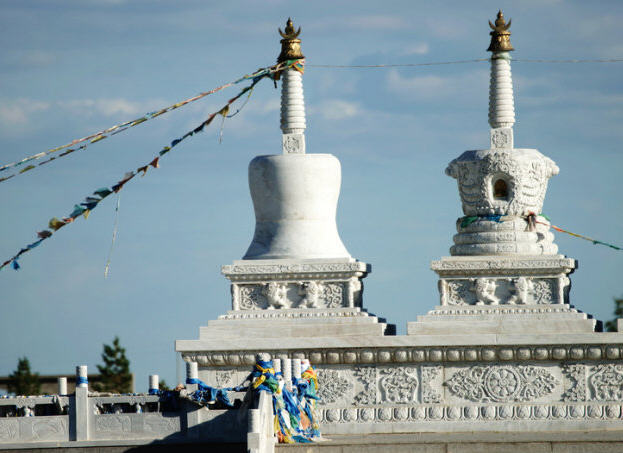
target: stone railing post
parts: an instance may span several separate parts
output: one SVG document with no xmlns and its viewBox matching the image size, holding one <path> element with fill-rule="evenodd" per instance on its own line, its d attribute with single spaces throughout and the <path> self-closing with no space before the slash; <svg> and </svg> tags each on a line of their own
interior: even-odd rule
<svg viewBox="0 0 623 453">
<path fill-rule="evenodd" d="M 63 396 L 67 395 L 68 392 L 67 387 L 67 378 L 65 377 L 60 377 L 57 379 L 58 387 L 58 392 L 57 392 L 59 396 Z"/>
<path fill-rule="evenodd" d="M 265 392 L 260 392 L 258 402 L 258 408 L 249 410 L 248 420 L 247 447 L 248 452 L 253 453 L 274 453 L 275 449 L 275 440 L 273 424 L 273 417 L 272 396 Z"/>
<path fill-rule="evenodd" d="M 73 430 L 76 441 L 89 440 L 89 419 L 91 415 L 89 410 L 88 389 L 88 370 L 86 365 L 76 366 L 76 387 L 73 402 L 70 406 L 70 424 L 73 424 Z"/>
<path fill-rule="evenodd" d="M 282 358 L 282 369 L 283 377 L 285 382 L 285 386 L 288 391 L 291 391 L 292 387 L 292 359 L 288 358 L 284 358 L 283 360 Z"/>
<path fill-rule="evenodd" d="M 197 431 L 197 427 L 200 423 L 200 412 L 201 408 L 194 407 L 194 404 L 186 404 L 187 410 L 186 414 L 187 420 L 187 435 L 191 438 L 195 438 L 199 436 L 199 432 Z M 186 369 L 187 374 L 186 385 L 186 390 L 189 395 L 198 390 L 198 384 L 189 383 L 193 380 L 198 379 L 198 362 L 186 362 Z"/>
</svg>

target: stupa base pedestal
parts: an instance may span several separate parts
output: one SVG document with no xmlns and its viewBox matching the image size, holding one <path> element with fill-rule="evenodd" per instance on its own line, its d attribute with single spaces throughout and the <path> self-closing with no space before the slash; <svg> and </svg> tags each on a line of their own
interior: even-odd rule
<svg viewBox="0 0 623 453">
<path fill-rule="evenodd" d="M 207 326 L 200 328 L 200 341 L 212 341 L 220 343 L 224 340 L 233 340 L 242 338 L 267 339 L 275 339 L 280 342 L 289 338 L 371 336 L 383 336 L 392 326 L 385 325 L 384 320 L 369 314 L 357 306 L 356 308 L 292 309 L 245 311 L 231 311 L 215 320 L 209 321 Z"/>
<path fill-rule="evenodd" d="M 234 261 L 232 265 L 222 266 L 222 272 L 231 283 L 232 307 L 242 317 L 247 314 L 251 319 L 266 310 L 272 318 L 282 316 L 277 314 L 277 310 L 294 308 L 329 309 L 344 307 L 349 308 L 362 307 L 363 279 L 372 270 L 370 265 L 351 258 L 339 258 L 335 259 L 295 259 L 245 260 Z"/>
<path fill-rule="evenodd" d="M 527 306 L 501 307 L 479 306 L 464 308 L 438 306 L 426 315 L 417 317 L 417 322 L 408 322 L 407 329 L 408 335 L 438 335 L 503 334 L 516 334 L 563 333 L 578 332 L 589 333 L 595 331 L 596 320 L 568 305 L 564 304 L 555 306 L 543 306 L 533 307 Z"/>
<path fill-rule="evenodd" d="M 504 255 L 500 256 L 465 256 L 445 257 L 432 263 L 432 268 L 439 276 L 440 305 L 424 316 L 419 316 L 417 321 L 408 323 L 408 333 L 412 335 L 489 334 L 587 333 L 595 331 L 596 321 L 588 315 L 577 310 L 569 305 L 570 274 L 575 268 L 575 261 L 562 255 Z"/>
</svg>

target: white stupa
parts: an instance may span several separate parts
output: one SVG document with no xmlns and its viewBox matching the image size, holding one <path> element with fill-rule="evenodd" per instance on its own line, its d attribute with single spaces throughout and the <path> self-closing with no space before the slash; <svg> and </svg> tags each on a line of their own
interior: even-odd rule
<svg viewBox="0 0 623 453">
<path fill-rule="evenodd" d="M 181 340 L 177 342 L 177 351 L 230 350 L 244 345 L 273 353 L 289 346 L 286 338 L 333 338 L 343 336 L 384 336 L 388 326 L 362 309 L 363 278 L 370 272 L 370 266 L 351 257 L 339 236 L 336 223 L 336 212 L 341 182 L 341 168 L 339 160 L 331 154 L 309 154 L 305 152 L 305 134 L 306 124 L 302 77 L 302 56 L 299 33 L 289 19 L 284 32 L 280 30 L 282 50 L 277 62 L 290 65 L 278 76 L 282 81 L 281 104 L 282 154 L 256 156 L 249 165 L 249 183 L 256 219 L 254 236 L 243 258 L 222 267 L 222 273 L 231 281 L 232 309 L 200 330 L 200 340 Z"/>
<path fill-rule="evenodd" d="M 447 333 L 450 329 L 456 333 L 539 332 L 593 332 L 596 322 L 569 305 L 570 274 L 576 267 L 575 260 L 558 254 L 549 222 L 541 213 L 549 178 L 560 172 L 555 163 L 535 149 L 514 148 L 513 127 L 515 120 L 514 104 L 509 52 L 514 50 L 510 43 L 509 27 L 500 11 L 491 32 L 491 43 L 488 50 L 492 52 L 489 103 L 490 149 L 467 151 L 449 164 L 445 173 L 457 180 L 464 216 L 457 220 L 457 233 L 450 251 L 452 256 L 432 262 L 432 268 L 439 276 L 440 306 L 409 325 L 409 333 Z"/>
<path fill-rule="evenodd" d="M 341 168 L 339 160 L 331 154 L 305 154 L 305 134 L 306 124 L 302 77 L 300 70 L 289 68 L 281 74 L 282 83 L 281 104 L 282 155 L 257 156 L 249 165 L 249 184 L 255 211 L 256 222 L 255 235 L 243 260 L 288 259 L 326 259 L 354 262 L 340 239 L 336 224 L 336 210 L 341 186 Z M 304 58 L 300 50 L 299 29 L 296 33 L 290 19 L 284 32 L 280 32 L 282 36 L 282 51 L 278 59 L 280 63 Z"/>
</svg>

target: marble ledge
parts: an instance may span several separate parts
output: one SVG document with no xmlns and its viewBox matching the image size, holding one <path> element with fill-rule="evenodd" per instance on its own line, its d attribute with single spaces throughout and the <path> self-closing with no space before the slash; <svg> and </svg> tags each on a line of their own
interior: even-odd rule
<svg viewBox="0 0 623 453">
<path fill-rule="evenodd" d="M 318 337 L 282 338 L 264 339 L 252 338 L 222 339 L 218 341 L 188 340 L 176 340 L 175 348 L 178 352 L 264 350 L 303 349 L 301 350 L 334 348 L 338 349 L 369 348 L 433 347 L 516 346 L 563 345 L 567 346 L 580 345 L 618 345 L 623 346 L 623 332 L 592 332 L 568 334 L 561 333 L 551 334 L 544 333 L 537 336 L 532 334 L 509 334 L 429 335 L 370 336 Z"/>
<path fill-rule="evenodd" d="M 482 443 L 549 442 L 563 441 L 568 442 L 600 442 L 623 441 L 623 430 L 586 430 L 571 432 L 567 431 L 563 432 L 557 431 L 549 432 L 541 431 L 519 432 L 510 431 L 500 432 L 414 432 L 403 433 L 399 432 L 374 434 L 366 432 L 365 435 L 349 434 L 336 434 L 331 437 L 331 445 L 344 445 L 373 444 L 380 445 L 389 444 L 393 445 L 410 444 L 415 442 L 426 443 L 466 442 L 471 443 L 477 442 Z"/>
</svg>

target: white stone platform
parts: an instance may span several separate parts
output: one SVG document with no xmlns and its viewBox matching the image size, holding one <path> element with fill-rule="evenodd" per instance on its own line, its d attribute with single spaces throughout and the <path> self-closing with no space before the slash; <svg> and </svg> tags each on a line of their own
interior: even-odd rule
<svg viewBox="0 0 623 453">
<path fill-rule="evenodd" d="M 449 331 L 456 334 L 483 333 L 543 333 L 594 332 L 597 325 L 596 320 L 569 305 L 570 273 L 575 269 L 576 261 L 561 255 L 526 255 L 520 256 L 499 255 L 495 256 L 461 256 L 445 257 L 432 263 L 432 268 L 439 276 L 440 305 L 424 316 L 418 316 L 417 321 L 408 323 L 408 334 L 419 334 L 446 335 Z"/>
<path fill-rule="evenodd" d="M 199 341 L 213 341 L 220 342 L 224 339 L 233 339 L 243 337 L 250 339 L 269 338 L 279 339 L 301 337 L 378 336 L 382 336 L 388 326 L 376 317 L 358 308 L 293 309 L 271 310 L 252 312 L 231 311 L 215 320 L 209 321 L 207 326 L 200 328 Z"/>
</svg>

